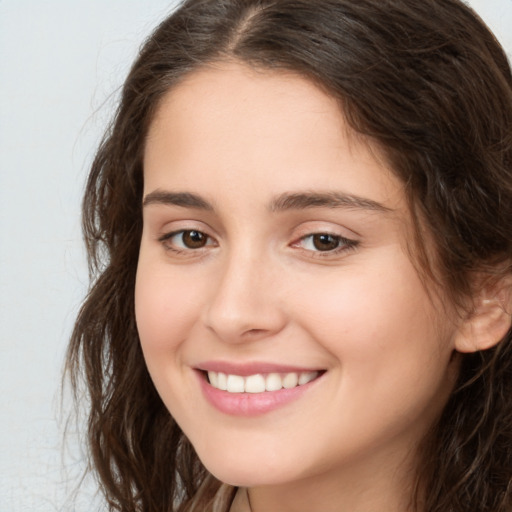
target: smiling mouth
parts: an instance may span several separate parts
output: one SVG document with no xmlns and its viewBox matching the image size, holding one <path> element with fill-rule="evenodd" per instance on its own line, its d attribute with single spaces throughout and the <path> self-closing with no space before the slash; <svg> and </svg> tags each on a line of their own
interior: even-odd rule
<svg viewBox="0 0 512 512">
<path fill-rule="evenodd" d="M 210 385 L 216 389 L 230 393 L 260 393 L 278 391 L 282 389 L 290 389 L 304 385 L 316 379 L 324 372 L 322 371 L 312 371 L 280 373 L 256 374 L 244 376 L 233 374 L 228 374 L 221 372 L 209 371 L 204 372 Z"/>
</svg>

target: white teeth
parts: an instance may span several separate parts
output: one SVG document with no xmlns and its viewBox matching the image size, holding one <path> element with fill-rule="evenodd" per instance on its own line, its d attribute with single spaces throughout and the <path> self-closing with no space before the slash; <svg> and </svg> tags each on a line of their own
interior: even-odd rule
<svg viewBox="0 0 512 512">
<path fill-rule="evenodd" d="M 283 387 L 286 389 L 290 389 L 296 387 L 298 383 L 298 377 L 297 373 L 287 373 L 283 380 Z"/>
<path fill-rule="evenodd" d="M 265 391 L 265 380 L 263 376 L 259 374 L 248 376 L 245 380 L 245 392 L 250 393 L 260 393 Z"/>
<path fill-rule="evenodd" d="M 227 390 L 227 378 L 226 374 L 222 373 L 218 373 L 217 379 L 218 383 L 217 385 L 218 389 L 223 390 Z"/>
<path fill-rule="evenodd" d="M 208 377 L 209 381 L 212 385 L 214 387 L 218 388 L 218 373 L 210 371 L 209 373 L 208 371 Z"/>
<path fill-rule="evenodd" d="M 303 385 L 313 380 L 317 377 L 318 373 L 319 372 L 304 372 L 299 375 L 298 384 L 299 385 Z"/>
<path fill-rule="evenodd" d="M 272 373 L 268 375 L 267 374 L 265 386 L 266 391 L 276 391 L 282 389 L 283 385 L 282 384 L 282 380 L 280 375 L 276 373 Z"/>
<path fill-rule="evenodd" d="M 231 374 L 227 376 L 227 391 L 231 393 L 240 393 L 244 392 L 245 388 L 245 381 L 244 377 L 236 375 L 231 375 Z"/>
<path fill-rule="evenodd" d="M 215 388 L 233 393 L 258 393 L 276 391 L 283 389 L 289 389 L 306 384 L 312 381 L 319 375 L 319 371 L 301 372 L 292 372 L 284 374 L 272 373 L 266 375 L 256 374 L 245 377 L 232 374 L 225 374 L 220 372 L 208 371 L 208 377 L 209 383 Z"/>
</svg>

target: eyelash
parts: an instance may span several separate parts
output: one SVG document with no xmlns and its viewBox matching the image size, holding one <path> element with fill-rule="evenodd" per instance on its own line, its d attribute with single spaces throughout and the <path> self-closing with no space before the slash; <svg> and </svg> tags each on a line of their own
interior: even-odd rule
<svg viewBox="0 0 512 512">
<path fill-rule="evenodd" d="M 310 239 L 312 244 L 314 244 L 314 237 L 329 237 L 337 244 L 335 248 L 323 251 L 317 248 L 317 250 L 309 249 L 302 249 L 309 252 L 317 258 L 326 258 L 338 255 L 345 252 L 355 249 L 359 245 L 358 241 L 346 238 L 340 235 L 327 232 L 317 232 L 308 234 L 302 237 L 296 242 L 291 245 L 296 248 L 300 243 Z"/>
<path fill-rule="evenodd" d="M 214 239 L 202 231 L 191 229 L 183 229 L 164 234 L 157 240 L 164 245 L 165 249 L 171 251 L 176 254 L 181 255 L 188 254 L 196 252 L 209 246 L 215 246 L 216 244 L 210 242 Z M 314 237 L 328 237 L 337 245 L 334 248 L 323 251 L 315 247 L 318 250 L 302 248 L 302 249 L 317 258 L 328 258 L 354 249 L 359 245 L 358 241 L 346 238 L 340 235 L 334 234 L 327 232 L 311 233 L 301 237 L 298 241 L 291 244 L 291 246 L 300 248 L 300 244 L 310 239 L 312 244 L 315 245 Z M 181 235 L 181 244 L 186 245 L 182 239 L 186 234 L 190 235 L 194 233 L 206 238 L 205 244 L 199 247 L 177 247 L 176 244 L 167 243 L 175 237 Z"/>
<path fill-rule="evenodd" d="M 164 245 L 165 249 L 173 252 L 177 254 L 183 254 L 197 251 L 206 247 L 214 244 L 208 243 L 214 239 L 203 232 L 199 230 L 191 229 L 183 229 L 164 234 L 157 240 Z M 174 244 L 168 243 L 166 242 L 172 241 L 173 238 L 181 234 L 181 244 L 186 245 L 183 241 L 183 237 L 187 234 L 191 234 L 193 233 L 199 234 L 201 236 L 207 238 L 204 246 L 194 248 L 192 247 L 178 247 Z"/>
</svg>

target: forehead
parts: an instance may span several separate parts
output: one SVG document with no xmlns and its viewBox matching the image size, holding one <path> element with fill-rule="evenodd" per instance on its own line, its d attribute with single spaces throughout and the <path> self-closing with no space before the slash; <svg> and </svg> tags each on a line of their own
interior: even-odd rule
<svg viewBox="0 0 512 512">
<path fill-rule="evenodd" d="M 354 186 L 380 201 L 386 196 L 394 201 L 403 188 L 390 170 L 381 154 L 347 125 L 337 100 L 324 92 L 311 81 L 292 73 L 279 71 L 258 70 L 236 63 L 219 63 L 193 72 L 164 96 L 156 112 L 147 137 L 144 163 L 146 188 L 152 186 L 153 178 L 174 179 L 182 186 L 214 174 L 220 179 L 227 178 L 232 187 L 237 180 L 246 182 L 267 180 L 285 188 L 291 179 L 296 187 L 311 187 L 317 185 L 322 188 L 339 187 L 341 178 L 347 187 Z"/>
<path fill-rule="evenodd" d="M 174 135 L 183 137 L 179 142 L 189 142 L 185 136 L 197 140 L 202 139 L 202 143 L 222 143 L 237 142 L 236 146 L 245 148 L 279 144 L 283 147 L 296 140 L 298 135 L 311 137 L 310 129 L 315 125 L 318 141 L 323 140 L 325 144 L 338 145 L 339 133 L 344 127 L 343 118 L 336 102 L 333 98 L 323 93 L 311 82 L 293 73 L 253 69 L 245 65 L 223 62 L 210 65 L 190 73 L 163 97 L 150 128 L 148 140 L 173 130 Z M 301 124 L 295 124 L 300 118 Z"/>
</svg>

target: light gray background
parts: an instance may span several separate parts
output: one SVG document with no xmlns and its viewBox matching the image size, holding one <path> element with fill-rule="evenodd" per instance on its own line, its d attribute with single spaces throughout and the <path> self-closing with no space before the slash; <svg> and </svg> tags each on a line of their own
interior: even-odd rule
<svg viewBox="0 0 512 512">
<path fill-rule="evenodd" d="M 162 0 L 0 0 L 0 373 L 2 386 L 1 403 L 0 512 L 76 510 L 87 512 L 102 508 L 92 497 L 95 486 L 89 481 L 73 504 L 68 499 L 83 465 L 73 426 L 69 427 L 69 447 L 63 451 L 62 433 L 69 404 L 66 400 L 62 411 L 59 396 L 63 355 L 77 309 L 87 287 L 87 274 L 82 248 L 79 215 L 82 187 L 96 146 L 115 105 L 119 88 L 142 40 L 176 3 Z M 511 56 L 512 47 L 512 0 L 471 0 L 471 4 L 491 27 Z"/>
</svg>

